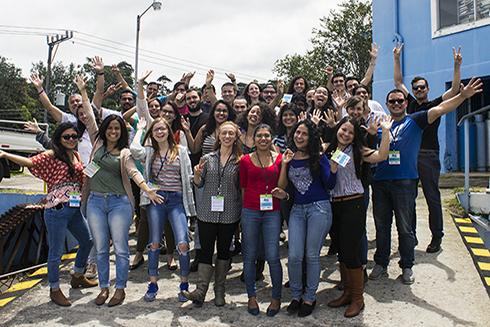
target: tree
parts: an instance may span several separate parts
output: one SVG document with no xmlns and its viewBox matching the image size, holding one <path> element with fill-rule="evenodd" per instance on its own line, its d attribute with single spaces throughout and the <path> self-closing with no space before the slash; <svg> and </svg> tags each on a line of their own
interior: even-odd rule
<svg viewBox="0 0 490 327">
<path fill-rule="evenodd" d="M 14 64 L 8 62 L 5 57 L 0 56 L 0 119 L 8 119 L 25 120 L 29 118 L 30 116 L 26 106 L 29 100 L 27 93 L 27 82 L 22 76 L 22 71 L 20 68 L 16 68 Z"/>
<path fill-rule="evenodd" d="M 283 77 L 288 83 L 295 75 L 304 75 L 312 85 L 326 85 L 327 81 L 323 69 L 329 66 L 333 67 L 335 72 L 340 71 L 347 75 L 352 75 L 362 78 L 369 67 L 370 57 L 369 51 L 372 43 L 372 5 L 370 1 L 356 0 L 347 0 L 342 3 L 339 10 L 331 10 L 329 16 L 320 18 L 321 29 L 313 28 L 312 33 L 314 35 L 311 41 L 313 49 L 307 51 L 305 55 L 288 55 L 283 59 L 277 60 L 272 71 L 279 77 Z"/>
<path fill-rule="evenodd" d="M 162 75 L 157 79 L 157 83 L 159 88 L 162 92 L 162 94 L 167 95 L 171 93 L 173 91 L 165 85 L 168 83 L 171 83 L 172 81 L 166 75 Z"/>
</svg>

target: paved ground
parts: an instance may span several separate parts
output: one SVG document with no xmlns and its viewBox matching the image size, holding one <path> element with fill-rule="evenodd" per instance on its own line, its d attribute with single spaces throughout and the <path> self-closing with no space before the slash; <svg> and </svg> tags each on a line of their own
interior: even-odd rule
<svg viewBox="0 0 490 327">
<path fill-rule="evenodd" d="M 214 307 L 212 285 L 203 308 L 195 308 L 192 303 L 181 303 L 176 299 L 179 281 L 178 273 L 170 272 L 166 267 L 166 256 L 161 256 L 160 278 L 159 282 L 160 290 L 156 301 L 148 303 L 142 299 L 149 279 L 146 272 L 147 264 L 135 271 L 130 272 L 126 299 L 122 305 L 112 308 L 105 306 L 97 307 L 93 302 L 100 289 L 70 289 L 69 284 L 71 262 L 63 267 L 61 273 L 62 289 L 73 303 L 72 307 L 62 308 L 49 301 L 49 289 L 46 276 L 37 284 L 0 309 L 1 326 L 229 326 L 468 326 L 490 326 L 488 311 L 490 300 L 471 258 L 448 212 L 444 212 L 445 234 L 441 252 L 434 254 L 425 253 L 425 249 L 430 240 L 427 221 L 427 208 L 421 190 L 417 202 L 419 245 L 416 249 L 416 260 L 414 268 L 416 280 L 412 286 L 402 285 L 399 276 L 396 230 L 393 234 L 392 259 L 388 270 L 389 274 L 376 281 L 369 281 L 365 288 L 365 308 L 358 317 L 348 319 L 343 316 L 345 308 L 331 309 L 326 304 L 342 294 L 334 286 L 340 278 L 335 258 L 326 256 L 328 247 L 323 248 L 321 260 L 323 268 L 317 298 L 317 307 L 311 316 L 303 318 L 287 315 L 285 309 L 291 299 L 289 290 L 283 287 L 283 303 L 281 312 L 273 318 L 265 316 L 265 310 L 270 300 L 270 280 L 267 273 L 265 280 L 257 284 L 259 305 L 262 313 L 256 317 L 249 315 L 246 310 L 247 300 L 244 284 L 239 279 L 242 267 L 242 257 L 238 256 L 234 258 L 233 268 L 227 277 L 226 307 Z M 368 222 L 369 256 L 369 270 L 374 266 L 372 259 L 374 252 L 374 225 L 371 213 L 369 213 Z M 281 251 L 285 283 L 287 279 L 287 245 L 281 244 Z M 442 190 L 444 199 L 454 198 L 449 190 Z M 130 247 L 134 252 L 135 241 L 133 233 Z M 196 282 L 197 274 L 191 273 L 191 283 Z M 114 278 L 114 258 L 113 255 L 111 277 Z"/>
</svg>

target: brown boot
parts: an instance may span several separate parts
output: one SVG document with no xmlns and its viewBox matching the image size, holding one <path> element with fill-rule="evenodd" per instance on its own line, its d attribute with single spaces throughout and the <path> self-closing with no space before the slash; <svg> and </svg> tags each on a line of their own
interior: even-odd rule
<svg viewBox="0 0 490 327">
<path fill-rule="evenodd" d="M 344 317 L 353 317 L 358 315 L 361 310 L 364 306 L 363 295 L 364 282 L 364 278 L 362 268 L 356 269 L 348 269 L 347 271 L 350 284 L 351 292 L 351 303 L 345 312 Z"/>
<path fill-rule="evenodd" d="M 71 306 L 71 302 L 65 297 L 60 288 L 56 288 L 58 289 L 50 289 L 50 297 L 53 302 L 60 306 Z"/>
<path fill-rule="evenodd" d="M 109 289 L 107 286 L 106 288 L 102 288 L 100 293 L 97 297 L 95 301 L 96 305 L 103 305 L 109 296 Z"/>
<path fill-rule="evenodd" d="M 225 306 L 225 283 L 227 275 L 229 263 L 229 260 L 223 260 L 217 259 L 215 263 L 215 282 L 214 287 L 215 297 L 214 301 L 216 306 Z"/>
<path fill-rule="evenodd" d="M 125 296 L 125 290 L 123 289 L 116 289 L 116 290 L 113 297 L 111 299 L 108 304 L 109 307 L 115 306 L 119 304 L 124 300 Z"/>
<path fill-rule="evenodd" d="M 76 273 L 72 276 L 71 283 L 72 288 L 77 288 L 82 287 L 87 288 L 94 287 L 98 285 L 98 282 L 96 281 L 89 281 L 84 275 L 79 273 Z"/>
<path fill-rule="evenodd" d="M 196 288 L 193 292 L 183 291 L 181 293 L 184 297 L 188 299 L 193 301 L 194 305 L 198 307 L 202 306 L 205 299 L 206 294 L 208 290 L 209 284 L 213 274 L 213 270 L 214 270 L 213 266 L 209 264 L 199 263 L 198 266 L 198 280 L 196 284 Z"/>
<path fill-rule="evenodd" d="M 345 263 L 341 262 L 340 265 L 341 280 L 343 284 L 344 291 L 340 298 L 337 299 L 328 303 L 329 306 L 335 308 L 343 306 L 351 303 L 351 287 L 349 277 L 347 271 L 348 271 L 345 265 Z"/>
</svg>

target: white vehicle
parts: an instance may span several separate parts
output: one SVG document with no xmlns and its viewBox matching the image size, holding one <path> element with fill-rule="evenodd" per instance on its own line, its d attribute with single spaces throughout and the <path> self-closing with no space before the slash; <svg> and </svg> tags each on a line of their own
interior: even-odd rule
<svg viewBox="0 0 490 327">
<path fill-rule="evenodd" d="M 19 129 L 3 127 L 0 127 L 0 149 L 5 150 L 11 153 L 22 155 L 27 157 L 44 151 L 45 150 L 40 143 L 36 141 L 36 133 Z M 3 158 L 0 161 L 0 181 L 4 178 L 10 178 L 10 171 L 22 171 L 23 167 Z M 0 120 L 0 123 L 5 124 L 15 124 L 22 128 L 26 122 L 22 121 Z M 48 130 L 48 125 L 44 123 L 39 123 L 37 124 L 46 126 L 46 130 Z"/>
</svg>

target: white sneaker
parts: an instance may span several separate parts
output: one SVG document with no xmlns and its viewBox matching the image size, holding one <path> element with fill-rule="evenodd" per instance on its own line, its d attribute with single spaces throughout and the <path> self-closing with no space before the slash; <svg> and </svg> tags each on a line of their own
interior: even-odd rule
<svg viewBox="0 0 490 327">
<path fill-rule="evenodd" d="M 87 265 L 87 270 L 86 268 L 85 276 L 87 279 L 91 279 L 96 277 L 97 275 L 97 267 L 96 263 L 91 263 Z"/>
</svg>

